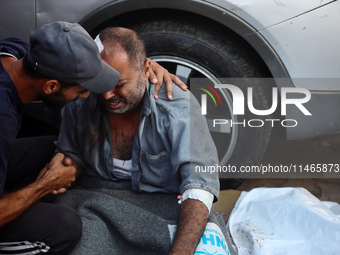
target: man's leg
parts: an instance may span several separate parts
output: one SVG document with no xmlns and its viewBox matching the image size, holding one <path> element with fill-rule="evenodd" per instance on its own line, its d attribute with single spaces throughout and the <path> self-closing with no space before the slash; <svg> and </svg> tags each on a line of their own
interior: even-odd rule
<svg viewBox="0 0 340 255">
<path fill-rule="evenodd" d="M 80 239 L 82 226 L 81 219 L 78 213 L 69 207 L 54 204 L 38 202 L 32 206 L 16 219 L 0 228 L 0 254 L 36 254 L 48 252 L 51 254 L 65 254 L 69 253 Z M 42 137 L 33 137 L 17 139 L 12 150 L 8 165 L 8 169 L 5 187 L 5 192 L 12 192 L 28 185 L 34 181 L 42 169 L 52 158 L 55 150 L 54 142 L 57 138 L 53 136 L 44 136 Z"/>
<path fill-rule="evenodd" d="M 15 220 L 0 228 L 0 254 L 37 254 L 49 252 L 47 254 L 68 254 L 74 247 L 81 237 L 82 223 L 79 214 L 71 208 L 66 206 L 54 204 L 37 202 Z"/>
<path fill-rule="evenodd" d="M 35 137 L 21 138 L 16 140 L 13 146 L 9 160 L 8 164 L 7 179 L 6 177 L 5 191 L 10 192 L 14 191 L 26 186 L 35 181 L 35 180 L 39 173 L 46 164 L 52 159 L 55 150 L 54 141 L 58 138 L 54 136 L 42 136 L 40 137 Z"/>
</svg>

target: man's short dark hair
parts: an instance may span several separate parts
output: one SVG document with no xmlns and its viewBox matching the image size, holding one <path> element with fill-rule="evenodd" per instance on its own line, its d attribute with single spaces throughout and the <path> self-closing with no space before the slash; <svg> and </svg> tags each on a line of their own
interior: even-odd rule
<svg viewBox="0 0 340 255">
<path fill-rule="evenodd" d="M 110 27 L 105 29 L 100 32 L 99 37 L 102 43 L 108 42 L 112 45 L 118 45 L 124 49 L 128 56 L 129 60 L 130 67 L 135 70 L 141 71 L 144 66 L 146 59 L 146 51 L 144 41 L 140 38 L 136 32 L 130 29 L 119 27 Z"/>
<path fill-rule="evenodd" d="M 23 59 L 23 70 L 25 73 L 27 75 L 33 79 L 37 79 L 35 80 L 42 79 L 52 79 L 54 78 L 47 77 L 41 74 L 34 70 L 34 69 L 29 62 L 26 54 Z M 59 81 L 60 85 L 61 83 L 61 88 L 64 89 L 75 86 L 80 85 L 78 84 L 70 83 L 66 83 Z"/>
</svg>

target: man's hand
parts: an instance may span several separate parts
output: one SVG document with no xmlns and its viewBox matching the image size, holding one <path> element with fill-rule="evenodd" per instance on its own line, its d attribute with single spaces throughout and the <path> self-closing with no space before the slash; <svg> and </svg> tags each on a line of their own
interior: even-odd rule
<svg viewBox="0 0 340 255">
<path fill-rule="evenodd" d="M 182 90 L 186 91 L 187 90 L 187 86 L 175 75 L 174 74 L 170 74 L 167 69 L 164 68 L 157 63 L 151 60 L 152 59 L 147 59 L 147 60 L 150 64 L 150 68 L 149 79 L 152 84 L 155 84 L 155 88 L 154 95 L 155 99 L 158 99 L 158 93 L 161 87 L 163 82 L 165 83 L 168 97 L 169 100 L 172 100 L 172 93 L 173 87 L 172 82 L 179 86 Z"/>
<path fill-rule="evenodd" d="M 192 255 L 195 251 L 199 241 L 203 233 L 206 226 L 209 215 L 208 209 L 201 201 L 193 199 L 187 199 L 181 204 L 180 213 L 175 239 L 171 248 L 170 255 Z"/>
<path fill-rule="evenodd" d="M 63 164 L 65 157 L 62 153 L 58 153 L 54 157 L 49 164 L 46 165 L 35 182 L 15 192 L 5 194 L 0 200 L 0 227 L 6 224 L 16 218 L 34 203 L 47 194 L 64 188 L 65 189 L 71 185 L 75 181 L 77 173 L 78 172 L 76 167 L 72 165 L 67 165 L 68 161 L 65 162 L 66 166 Z"/>
<path fill-rule="evenodd" d="M 76 175 L 75 173 L 76 178 L 80 175 L 81 169 L 79 165 L 72 159 L 68 157 L 65 157 L 63 161 L 63 165 L 66 166 L 72 166 L 76 168 Z M 61 188 L 61 189 L 53 191 L 52 194 L 56 195 L 59 194 L 66 192 L 66 188 Z"/>
<path fill-rule="evenodd" d="M 45 166 L 45 167 L 40 173 L 37 179 L 38 180 L 51 168 L 51 164 L 60 164 L 60 162 L 61 162 L 63 166 L 68 167 L 74 168 L 75 169 L 75 173 L 74 176 L 75 176 L 74 180 L 78 177 L 81 171 L 81 169 L 80 167 L 75 161 L 68 157 L 66 157 L 61 153 L 59 153 L 55 155 L 55 156 L 51 161 L 50 163 Z M 52 191 L 51 193 L 54 195 L 60 194 L 66 192 L 66 188 L 70 186 L 69 184 L 67 187 L 63 187 L 59 189 Z"/>
<path fill-rule="evenodd" d="M 43 182 L 46 187 L 51 189 L 52 194 L 57 194 L 65 192 L 68 187 L 74 182 L 79 172 L 77 166 L 73 164 L 72 160 L 70 158 L 66 157 L 61 153 L 57 153 L 49 163 L 45 167 L 40 173 L 37 180 Z"/>
</svg>

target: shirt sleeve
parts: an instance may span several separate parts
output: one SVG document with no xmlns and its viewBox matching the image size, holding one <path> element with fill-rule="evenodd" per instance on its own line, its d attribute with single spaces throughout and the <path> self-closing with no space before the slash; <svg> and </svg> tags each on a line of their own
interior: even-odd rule
<svg viewBox="0 0 340 255">
<path fill-rule="evenodd" d="M 86 169 L 86 165 L 81 148 L 78 131 L 77 107 L 76 101 L 67 104 L 64 108 L 61 126 L 58 139 L 55 144 L 56 148 L 56 152 L 61 152 L 76 161 L 76 162 L 82 169 Z"/>
<path fill-rule="evenodd" d="M 212 138 L 206 122 L 205 117 L 201 115 L 200 106 L 194 95 L 188 93 L 186 97 L 178 98 L 174 97 L 175 109 L 179 108 L 181 111 L 172 111 L 168 129 L 168 137 L 171 142 L 172 148 L 170 157 L 173 169 L 180 177 L 181 183 L 179 188 L 180 190 L 180 194 L 183 195 L 186 190 L 193 189 L 197 189 L 204 190 L 214 195 L 214 201 L 217 201 L 219 193 L 219 181 L 217 172 L 213 173 L 200 171 L 196 170 L 206 166 L 215 166 L 219 161 L 216 147 Z"/>
<path fill-rule="evenodd" d="M 29 49 L 29 44 L 17 38 L 5 38 L 7 39 L 0 40 L 0 52 L 7 53 L 8 53 L 14 56 L 15 58 L 20 59 L 24 57 Z"/>
</svg>

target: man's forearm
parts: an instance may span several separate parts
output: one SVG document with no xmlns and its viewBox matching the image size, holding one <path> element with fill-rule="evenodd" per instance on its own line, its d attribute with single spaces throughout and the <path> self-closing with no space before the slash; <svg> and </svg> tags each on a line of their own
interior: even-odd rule
<svg viewBox="0 0 340 255">
<path fill-rule="evenodd" d="M 207 208 L 201 201 L 193 199 L 188 199 L 183 201 L 181 205 L 180 214 L 175 239 L 170 252 L 171 255 L 175 255 L 176 254 L 181 255 L 194 254 L 195 250 L 200 239 L 203 233 L 206 226 L 209 215 L 209 212 Z"/>
<path fill-rule="evenodd" d="M 70 186 L 72 182 L 74 182 L 76 177 L 77 171 L 76 167 L 72 165 L 72 162 L 68 163 L 65 166 L 63 163 L 64 159 L 64 155 L 58 152 L 54 157 L 49 164 L 45 166 L 38 178 L 35 182 L 20 190 L 12 193 L 6 194 L 0 199 L 0 227 L 8 223 L 19 216 L 22 213 L 29 207 L 43 196 L 56 190 L 65 189 Z"/>
<path fill-rule="evenodd" d="M 8 223 L 16 218 L 35 202 L 48 193 L 48 191 L 38 182 L 36 182 L 18 191 L 12 193 L 6 194 L 0 199 L 0 227 Z"/>
</svg>

